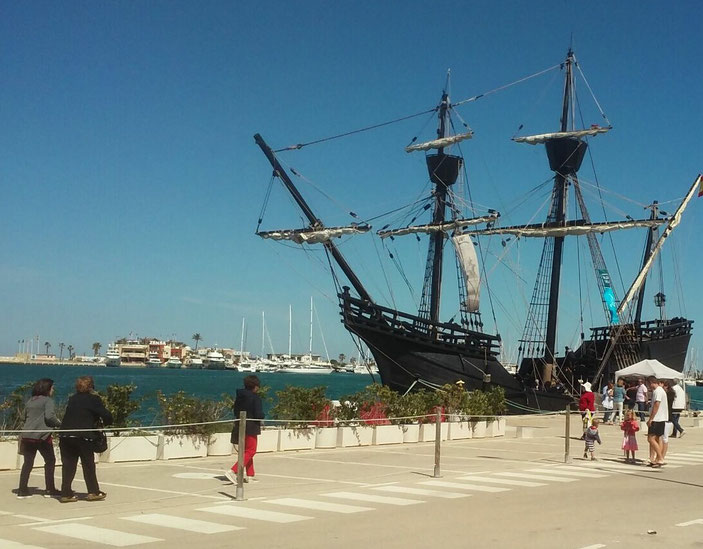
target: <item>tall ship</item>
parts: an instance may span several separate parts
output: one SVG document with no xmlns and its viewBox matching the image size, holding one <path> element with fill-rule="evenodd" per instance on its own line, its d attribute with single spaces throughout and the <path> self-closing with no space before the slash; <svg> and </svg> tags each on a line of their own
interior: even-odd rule
<svg viewBox="0 0 703 549">
<path fill-rule="evenodd" d="M 304 177 L 293 168 L 285 168 L 278 155 L 337 137 L 352 135 L 404 120 L 412 116 L 323 139 L 275 150 L 257 133 L 253 138 L 274 169 L 270 185 L 280 182 L 289 193 L 309 224 L 306 228 L 264 231 L 257 227 L 257 235 L 267 239 L 291 241 L 303 246 L 322 245 L 332 271 L 344 326 L 368 347 L 377 365 L 382 382 L 399 392 L 462 382 L 468 390 L 503 387 L 510 413 L 540 410 L 561 410 L 573 400 L 583 382 L 596 381 L 643 358 L 656 358 L 681 371 L 692 331 L 692 321 L 682 318 L 642 320 L 645 282 L 666 238 L 678 224 L 686 206 L 703 184 L 699 175 L 673 214 L 665 214 L 653 203 L 648 218 L 592 221 L 578 174 L 590 140 L 609 131 L 611 126 L 577 124 L 574 79 L 577 63 L 571 49 L 563 62 L 554 67 L 563 70 L 564 81 L 558 129 L 552 132 L 513 138 L 515 142 L 545 147 L 551 171 L 546 220 L 502 226 L 500 212 L 473 204 L 461 145 L 475 136 L 456 108 L 483 95 L 452 104 L 446 85 L 439 102 L 426 112 L 436 118 L 436 135 L 424 142 L 411 141 L 405 149 L 409 154 L 424 153 L 428 175 L 426 195 L 412 201 L 405 215 L 396 215 L 402 206 L 391 211 L 395 220 L 375 232 L 383 242 L 407 236 L 426 241 L 426 256 L 418 309 L 412 312 L 382 304 L 374 298 L 340 250 L 336 240 L 371 233 L 370 223 L 355 221 L 348 226 L 325 226 L 289 176 Z M 542 252 L 518 350 L 517 371 L 502 366 L 502 335 L 486 330 L 481 312 L 481 291 L 491 296 L 486 269 L 487 242 L 497 238 L 504 248 L 531 238 L 543 239 Z M 567 237 L 584 237 L 589 250 L 605 322 L 581 337 L 579 346 L 560 355 L 557 344 L 564 246 Z M 600 249 L 599 237 L 607 232 L 638 228 L 645 232 L 645 253 L 635 278 L 623 298 L 619 298 Z M 452 255 L 458 286 L 452 296 L 459 302 L 445 308 L 455 312 L 449 319 L 441 318 L 442 297 Z M 567 215 L 570 204 L 578 215 L 570 219 Z M 494 299 L 488 300 L 495 320 Z M 410 277 L 409 270 L 402 271 L 403 280 Z M 423 214 L 431 217 L 425 222 L 419 221 Z M 367 220 L 382 218 L 369 214 Z M 402 188 L 411 188 L 405 180 Z"/>
</svg>

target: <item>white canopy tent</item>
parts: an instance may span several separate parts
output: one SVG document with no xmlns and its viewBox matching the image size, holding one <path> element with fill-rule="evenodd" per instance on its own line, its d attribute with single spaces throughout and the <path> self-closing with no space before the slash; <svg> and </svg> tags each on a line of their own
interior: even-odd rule
<svg viewBox="0 0 703 549">
<path fill-rule="evenodd" d="M 647 359 L 620 370 L 616 371 L 614 375 L 616 380 L 621 377 L 627 378 L 640 376 L 641 377 L 655 376 L 659 379 L 668 379 L 666 380 L 676 379 L 680 380 L 684 378 L 684 374 L 666 366 L 657 360 L 651 359 Z"/>
</svg>

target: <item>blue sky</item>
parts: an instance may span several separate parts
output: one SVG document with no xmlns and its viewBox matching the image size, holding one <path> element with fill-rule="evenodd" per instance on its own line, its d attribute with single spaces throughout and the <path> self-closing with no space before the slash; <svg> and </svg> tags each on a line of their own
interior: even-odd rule
<svg viewBox="0 0 703 549">
<path fill-rule="evenodd" d="M 638 2 L 445 2 L 345 2 L 39 2 L 4 3 L 0 32 L 2 83 L 0 90 L 2 216 L 0 278 L 0 354 L 14 354 L 18 340 L 37 334 L 56 349 L 61 341 L 87 354 L 94 340 L 104 344 L 129 334 L 186 340 L 199 331 L 206 345 L 239 346 L 242 318 L 247 319 L 247 348 L 257 353 L 261 347 L 261 311 L 265 311 L 273 348 L 281 352 L 287 349 L 289 303 L 294 308 L 293 351 L 308 350 L 309 298 L 313 295 L 330 356 L 354 353 L 353 343 L 340 325 L 333 285 L 320 254 L 260 240 L 254 233 L 271 170 L 251 137 L 258 131 L 277 149 L 431 109 L 438 100 L 450 68 L 452 98 L 457 101 L 492 89 L 561 62 L 572 40 L 581 68 L 615 130 L 594 140 L 591 147 L 600 184 L 635 202 L 612 198 L 611 218 L 620 211 L 639 217 L 643 202 L 678 200 L 703 167 L 699 134 L 702 121 L 700 9 L 696 2 L 649 4 Z M 413 136 L 429 137 L 435 121 L 423 116 L 391 127 L 280 156 L 335 200 L 329 201 L 304 181 L 301 188 L 328 224 L 346 223 L 349 209 L 366 219 L 419 197 L 426 182 L 421 155 L 412 157 L 402 151 Z M 555 130 L 558 122 L 561 73 L 555 71 L 459 109 L 477 135 L 465 148 L 474 201 L 501 210 L 509 222 L 527 221 L 538 210 L 539 198 L 518 209 L 517 197 L 550 178 L 543 150 L 509 141 L 521 123 L 526 134 Z M 694 202 L 664 255 L 669 314 L 703 320 L 700 281 L 701 202 Z M 532 291 L 534 258 L 540 248 L 520 244 L 509 255 L 513 270 L 495 264 L 498 330 L 512 347 L 524 320 L 524 305 Z M 378 259 L 379 242 L 367 238 L 343 243 L 341 248 L 379 302 L 393 301 L 412 311 L 412 300 L 392 264 Z M 283 193 L 274 189 L 262 229 L 300 226 L 299 216 Z M 578 289 L 565 282 L 560 346 L 571 343 L 578 332 Z M 644 236 L 627 236 L 617 251 L 625 282 L 634 276 Z M 405 266 L 408 279 L 419 289 L 425 250 L 411 243 L 399 255 L 418 264 Z M 586 123 L 603 123 L 583 83 L 580 89 Z M 316 325 L 314 351 L 324 352 Z M 515 270 L 525 282 L 516 290 Z"/>
</svg>

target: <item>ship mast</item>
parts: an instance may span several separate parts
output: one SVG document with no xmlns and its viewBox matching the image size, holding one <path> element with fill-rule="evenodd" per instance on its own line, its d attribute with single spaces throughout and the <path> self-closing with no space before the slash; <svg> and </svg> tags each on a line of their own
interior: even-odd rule
<svg viewBox="0 0 703 549">
<path fill-rule="evenodd" d="M 546 330 L 544 359 L 546 363 L 553 363 L 555 354 L 556 336 L 562 257 L 564 237 L 555 237 L 553 247 L 553 257 L 550 284 L 549 304 Z M 566 204 L 568 185 L 566 173 L 560 169 L 556 174 L 553 194 L 555 202 L 553 211 L 555 224 L 563 227 L 566 217 Z M 570 100 L 573 88 L 573 74 L 572 70 L 573 54 L 571 48 L 568 53 L 565 66 L 566 72 L 560 131 L 565 133 L 568 129 Z"/>
<path fill-rule="evenodd" d="M 639 327 L 641 321 L 641 317 L 645 293 L 645 289 L 646 279 L 643 281 L 638 293 L 634 323 L 635 328 Z M 642 264 L 643 269 L 652 253 L 652 247 L 654 242 L 655 232 L 658 232 L 654 226 L 648 233 L 645 247 L 645 251 Z M 658 202 L 654 201 L 650 207 L 651 211 L 651 219 L 656 219 L 659 213 Z"/>
</svg>

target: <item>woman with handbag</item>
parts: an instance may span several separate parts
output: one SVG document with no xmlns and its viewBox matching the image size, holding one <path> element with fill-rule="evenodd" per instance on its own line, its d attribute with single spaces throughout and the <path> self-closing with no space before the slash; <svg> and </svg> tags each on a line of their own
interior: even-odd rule
<svg viewBox="0 0 703 549">
<path fill-rule="evenodd" d="M 90 376 L 78 377 L 76 384 L 76 393 L 69 398 L 65 414 L 61 425 L 60 442 L 59 446 L 62 460 L 62 470 L 61 503 L 68 503 L 78 501 L 72 489 L 72 482 L 75 476 L 78 460 L 80 459 L 84 477 L 88 491 L 86 501 L 99 501 L 105 499 L 106 494 L 100 490 L 96 474 L 94 454 L 96 450 L 96 443 L 105 435 L 96 429 L 101 421 L 105 425 L 111 424 L 113 420 L 112 415 L 105 407 L 100 397 L 94 390 L 94 379 Z"/>
<path fill-rule="evenodd" d="M 37 381 L 32 388 L 32 396 L 25 406 L 22 438 L 20 447 L 24 460 L 20 475 L 17 497 L 23 499 L 30 496 L 28 483 L 37 452 L 44 458 L 45 488 L 44 497 L 51 497 L 59 495 L 54 483 L 54 475 L 56 459 L 54 452 L 51 434 L 52 428 L 58 428 L 61 424 L 55 414 L 55 405 L 52 398 L 54 391 L 54 381 L 48 378 L 44 378 Z"/>
</svg>

